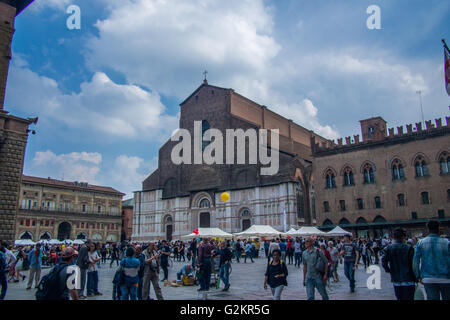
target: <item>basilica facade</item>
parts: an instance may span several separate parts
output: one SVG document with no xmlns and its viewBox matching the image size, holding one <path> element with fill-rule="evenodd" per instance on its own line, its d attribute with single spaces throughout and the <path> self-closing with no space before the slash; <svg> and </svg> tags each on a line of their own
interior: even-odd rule
<svg viewBox="0 0 450 320">
<path fill-rule="evenodd" d="M 201 122 L 202 134 L 212 127 L 224 133 L 228 129 L 242 129 L 245 133 L 249 130 L 275 129 L 279 130 L 279 167 L 276 174 L 266 175 L 261 174 L 262 163 L 250 164 L 249 160 L 242 164 L 205 164 L 175 164 L 172 160 L 172 151 L 179 142 L 168 140 L 159 150 L 158 168 L 142 183 L 142 190 L 134 192 L 133 232 L 131 240 L 142 241 L 161 239 L 175 239 L 188 234 L 199 227 L 217 227 L 227 232 L 239 232 L 255 224 L 268 224 L 281 231 L 292 226 L 315 224 L 315 199 L 312 175 L 312 142 L 326 144 L 327 140 L 310 130 L 306 129 L 237 93 L 232 89 L 226 89 L 210 85 L 206 81 L 181 104 L 180 129 L 187 129 L 194 138 L 196 120 Z M 220 200 L 220 196 L 224 191 L 230 194 L 230 200 L 225 202 Z M 274 152 L 273 136 L 269 136 L 268 150 Z M 248 144 L 245 144 L 246 159 L 249 159 Z M 236 144 L 234 155 L 240 147 Z"/>
</svg>

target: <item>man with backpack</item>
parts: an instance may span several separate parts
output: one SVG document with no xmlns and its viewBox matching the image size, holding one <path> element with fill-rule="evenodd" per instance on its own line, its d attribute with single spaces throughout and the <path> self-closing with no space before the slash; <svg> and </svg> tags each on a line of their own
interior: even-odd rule
<svg viewBox="0 0 450 320">
<path fill-rule="evenodd" d="M 308 300 L 315 300 L 315 289 L 317 289 L 323 300 L 329 300 L 325 285 L 327 280 L 328 270 L 328 261 L 322 251 L 314 248 L 314 240 L 309 236 L 305 241 L 306 250 L 303 251 L 302 258 L 304 268 L 303 269 L 303 284 L 306 288 Z"/>
<path fill-rule="evenodd" d="M 47 275 L 43 277 L 37 288 L 36 296 L 36 300 L 71 300 L 78 300 L 78 292 L 75 287 L 76 282 L 72 282 L 73 288 L 68 288 L 68 283 L 69 277 L 73 276 L 75 271 L 73 269 L 70 273 L 68 267 L 73 264 L 74 258 L 77 253 L 73 248 L 69 247 L 63 250 L 61 254 L 61 262 L 59 265 L 55 265 L 51 271 Z"/>
</svg>

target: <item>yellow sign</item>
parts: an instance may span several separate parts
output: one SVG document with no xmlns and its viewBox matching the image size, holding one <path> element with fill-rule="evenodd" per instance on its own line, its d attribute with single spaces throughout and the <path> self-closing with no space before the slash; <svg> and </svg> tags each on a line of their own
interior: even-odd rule
<svg viewBox="0 0 450 320">
<path fill-rule="evenodd" d="M 225 192 L 221 194 L 220 198 L 222 202 L 226 202 L 230 199 L 230 195 L 226 192 Z"/>
</svg>

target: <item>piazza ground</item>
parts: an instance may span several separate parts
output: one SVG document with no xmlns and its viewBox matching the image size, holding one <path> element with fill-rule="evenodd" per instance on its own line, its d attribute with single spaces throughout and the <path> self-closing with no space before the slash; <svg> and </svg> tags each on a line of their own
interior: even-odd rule
<svg viewBox="0 0 450 320">
<path fill-rule="evenodd" d="M 250 262 L 232 263 L 232 273 L 230 277 L 231 286 L 229 292 L 224 292 L 211 288 L 207 299 L 226 300 L 265 300 L 272 299 L 270 289 L 264 290 L 263 285 L 265 268 L 267 263 L 267 259 L 259 258 L 253 264 Z M 394 290 L 390 281 L 390 277 L 381 267 L 381 289 L 375 289 L 369 290 L 366 283 L 369 276 L 361 264 L 356 273 L 356 293 L 349 293 L 349 284 L 343 273 L 343 265 L 339 265 L 340 283 L 331 283 L 328 289 L 330 300 L 395 300 Z M 306 289 L 302 286 L 303 273 L 301 268 L 297 268 L 293 265 L 288 265 L 288 286 L 283 290 L 282 299 L 287 300 L 306 300 Z M 99 289 L 104 295 L 90 298 L 86 300 L 112 300 L 112 279 L 116 267 L 109 268 L 109 260 L 106 264 L 102 264 L 99 270 Z M 198 300 L 197 286 L 185 287 L 166 287 L 160 282 L 164 298 L 168 300 Z M 33 300 L 35 291 L 34 286 L 32 290 L 26 291 L 27 279 L 18 283 L 8 283 L 8 291 L 5 300 Z M 169 271 L 169 280 L 176 279 L 176 273 L 182 266 L 184 262 L 175 262 L 173 267 Z M 152 287 L 150 296 L 156 298 Z M 49 269 L 45 268 L 42 272 L 44 276 Z M 316 299 L 321 300 L 320 296 L 316 291 Z"/>
</svg>

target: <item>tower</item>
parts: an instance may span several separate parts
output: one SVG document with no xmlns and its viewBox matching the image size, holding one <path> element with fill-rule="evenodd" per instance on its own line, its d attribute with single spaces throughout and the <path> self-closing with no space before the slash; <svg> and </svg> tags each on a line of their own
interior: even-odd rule
<svg viewBox="0 0 450 320">
<path fill-rule="evenodd" d="M 383 118 L 379 117 L 373 117 L 373 118 L 362 120 L 360 120 L 361 130 L 362 136 L 364 142 L 373 141 L 379 141 L 384 139 L 387 135 L 386 122 Z"/>
<path fill-rule="evenodd" d="M 15 17 L 33 0 L 0 0 L 0 240 L 13 241 L 14 239 L 16 218 L 18 207 L 20 187 L 22 176 L 24 156 L 29 131 L 28 128 L 30 124 L 37 123 L 37 118 L 31 119 L 32 118 L 25 119 L 11 115 L 9 112 L 4 110 L 4 102 L 8 72 L 11 55 L 11 44 L 13 35 L 15 30 L 14 25 Z"/>
</svg>

